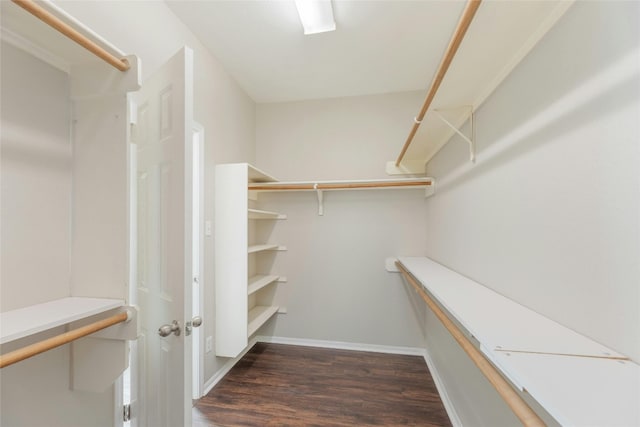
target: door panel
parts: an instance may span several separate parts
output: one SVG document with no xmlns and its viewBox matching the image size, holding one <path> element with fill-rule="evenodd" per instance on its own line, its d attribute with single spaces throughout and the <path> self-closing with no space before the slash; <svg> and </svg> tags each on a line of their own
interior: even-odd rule
<svg viewBox="0 0 640 427">
<path fill-rule="evenodd" d="M 136 146 L 137 242 L 136 259 L 137 299 L 140 310 L 140 332 L 138 340 L 138 406 L 131 411 L 136 423 L 139 427 L 170 427 L 191 425 L 191 338 L 184 334 L 185 322 L 191 319 L 192 196 L 191 143 L 193 83 L 192 68 L 193 56 L 190 49 L 184 48 L 146 81 L 141 90 L 131 97 L 137 106 L 137 123 L 132 131 L 132 141 Z M 163 325 L 170 325 L 174 320 L 178 322 L 179 332 L 161 338 L 157 330 Z"/>
</svg>

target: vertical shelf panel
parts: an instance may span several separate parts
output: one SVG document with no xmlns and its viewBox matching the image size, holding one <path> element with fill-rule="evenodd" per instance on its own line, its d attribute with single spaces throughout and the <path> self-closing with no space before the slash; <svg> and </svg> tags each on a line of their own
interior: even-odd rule
<svg viewBox="0 0 640 427">
<path fill-rule="evenodd" d="M 215 203 L 216 267 L 216 355 L 226 357 L 235 357 L 243 351 L 248 344 L 248 337 L 252 335 L 277 312 L 278 308 L 257 298 L 258 291 L 274 285 L 281 277 L 271 274 L 250 274 L 249 256 L 258 257 L 261 252 L 287 250 L 283 245 L 262 243 L 249 245 L 250 228 L 258 225 L 254 220 L 264 221 L 286 219 L 286 215 L 248 207 L 249 194 L 248 183 L 275 182 L 275 178 L 246 163 L 220 165 L 216 167 Z M 260 298 L 268 299 L 268 293 L 261 293 Z"/>
</svg>

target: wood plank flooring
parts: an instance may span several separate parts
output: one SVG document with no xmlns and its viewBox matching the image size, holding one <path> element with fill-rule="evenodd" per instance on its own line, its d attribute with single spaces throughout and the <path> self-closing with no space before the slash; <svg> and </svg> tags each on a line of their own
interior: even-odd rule
<svg viewBox="0 0 640 427">
<path fill-rule="evenodd" d="M 451 426 L 433 381 L 423 358 L 418 356 L 395 355 L 275 344 L 257 343 L 210 392 L 196 403 L 193 413 L 194 427 L 225 426 L 394 426 L 404 425 L 421 426 Z"/>
</svg>

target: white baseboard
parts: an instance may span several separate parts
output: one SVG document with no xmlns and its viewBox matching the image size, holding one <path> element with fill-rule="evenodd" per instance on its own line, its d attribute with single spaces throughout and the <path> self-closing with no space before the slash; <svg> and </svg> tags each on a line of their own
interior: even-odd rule
<svg viewBox="0 0 640 427">
<path fill-rule="evenodd" d="M 331 341 L 280 337 L 262 336 L 258 336 L 256 341 L 261 342 L 279 344 L 295 345 L 311 347 L 327 348 L 347 350 L 361 351 L 381 353 L 424 356 L 425 349 L 420 348 L 379 345 Z"/>
<path fill-rule="evenodd" d="M 442 401 L 453 427 L 463 427 L 463 426 L 452 402 L 448 395 L 443 382 L 426 348 L 423 352 L 424 358 Z"/>
</svg>

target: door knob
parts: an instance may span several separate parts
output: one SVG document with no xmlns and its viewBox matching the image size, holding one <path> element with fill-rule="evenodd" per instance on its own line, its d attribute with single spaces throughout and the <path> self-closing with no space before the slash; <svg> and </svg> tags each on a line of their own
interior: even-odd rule
<svg viewBox="0 0 640 427">
<path fill-rule="evenodd" d="M 191 321 L 186 322 L 185 331 L 185 335 L 188 336 L 192 333 L 192 328 L 201 326 L 202 322 L 202 318 L 199 316 L 194 316 Z"/>
<path fill-rule="evenodd" d="M 166 324 L 161 326 L 158 330 L 158 334 L 162 337 L 166 337 L 172 334 L 172 333 L 179 337 L 180 333 L 180 328 L 179 323 L 175 320 L 170 324 Z"/>
</svg>

